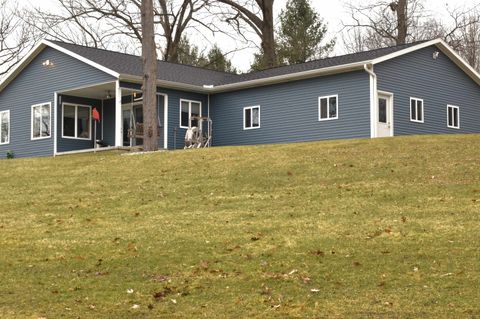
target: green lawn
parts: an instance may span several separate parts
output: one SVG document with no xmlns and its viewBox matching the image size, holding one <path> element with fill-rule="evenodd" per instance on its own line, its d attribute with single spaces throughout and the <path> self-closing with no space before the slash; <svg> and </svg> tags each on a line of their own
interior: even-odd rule
<svg viewBox="0 0 480 319">
<path fill-rule="evenodd" d="M 0 160 L 0 318 L 399 318 L 480 318 L 480 135 L 466 136 L 435 136 L 246 147 L 219 148 L 128 156 L 115 152 L 37 159 Z"/>
</svg>

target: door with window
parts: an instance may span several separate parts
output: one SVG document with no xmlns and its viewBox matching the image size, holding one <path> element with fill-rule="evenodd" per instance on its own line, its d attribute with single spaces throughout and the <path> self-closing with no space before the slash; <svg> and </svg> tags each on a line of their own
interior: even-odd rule
<svg viewBox="0 0 480 319">
<path fill-rule="evenodd" d="M 377 114 L 377 137 L 389 137 L 393 136 L 393 96 L 390 94 L 378 93 Z"/>
<path fill-rule="evenodd" d="M 123 145 L 128 147 L 133 146 L 139 146 L 143 145 L 143 104 L 138 104 L 136 105 L 126 105 L 122 106 L 122 131 Z"/>
<path fill-rule="evenodd" d="M 123 146 L 131 146 L 131 140 L 129 136 L 129 132 L 131 128 L 131 109 L 125 106 L 122 110 L 122 128 Z"/>
</svg>

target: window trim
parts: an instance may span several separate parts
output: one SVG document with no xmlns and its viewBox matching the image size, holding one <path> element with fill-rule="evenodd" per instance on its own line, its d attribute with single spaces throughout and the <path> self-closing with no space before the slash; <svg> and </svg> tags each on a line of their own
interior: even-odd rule
<svg viewBox="0 0 480 319">
<path fill-rule="evenodd" d="M 460 108 L 459 106 L 451 105 L 447 105 L 447 128 L 454 129 L 460 129 Z M 455 109 L 457 109 L 458 119 L 458 126 L 453 126 L 455 125 L 450 126 L 449 123 L 449 110 L 450 108 Z M 453 120 L 452 118 L 452 122 L 453 124 Z"/>
<path fill-rule="evenodd" d="M 39 140 L 48 139 L 52 137 L 52 111 L 51 102 L 45 102 L 47 103 L 42 103 L 36 104 L 31 106 L 31 140 Z M 34 108 L 42 106 L 45 106 L 43 105 L 47 105 L 49 106 L 50 124 L 50 131 L 48 136 L 46 136 L 34 137 L 34 129 L 33 131 L 34 123 Z"/>
<path fill-rule="evenodd" d="M 92 139 L 92 106 L 88 105 L 72 103 L 71 103 L 66 102 L 62 103 L 62 138 L 65 139 L 82 140 L 91 141 Z M 78 123 L 77 118 L 78 120 L 78 106 L 82 107 L 86 107 L 89 108 L 89 118 L 90 122 L 89 129 L 89 138 L 85 138 L 77 137 L 78 133 L 77 127 Z M 70 106 L 74 106 L 75 108 L 75 126 L 74 130 L 75 134 L 75 137 L 69 136 L 65 136 L 64 133 L 64 111 L 65 105 Z"/>
<path fill-rule="evenodd" d="M 5 111 L 0 111 L 0 145 L 6 145 L 10 144 L 11 136 L 11 123 L 10 110 L 3 110 Z M 7 142 L 1 142 L 1 120 L 3 112 L 8 114 L 8 138 Z"/>
<path fill-rule="evenodd" d="M 420 123 L 424 123 L 425 119 L 424 115 L 425 111 L 424 112 L 425 106 L 425 104 L 423 99 L 412 97 L 410 97 L 410 102 L 409 106 L 410 112 L 410 120 L 411 122 Z M 415 100 L 416 102 L 415 107 L 416 113 L 418 112 L 418 104 L 417 106 L 418 101 L 421 101 L 422 103 L 422 118 L 421 122 L 419 119 L 418 121 L 418 114 L 416 114 L 416 117 L 417 119 L 412 119 L 412 110 L 411 106 L 412 100 Z"/>
<path fill-rule="evenodd" d="M 199 116 L 202 116 L 202 102 L 200 101 L 184 99 L 181 98 L 180 100 L 179 107 L 179 127 L 183 129 L 189 129 L 189 128 L 191 125 L 191 113 L 192 103 L 198 103 L 200 106 L 200 112 Z M 183 126 L 182 123 L 182 102 L 188 102 L 189 104 L 189 126 Z"/>
<path fill-rule="evenodd" d="M 260 105 L 256 105 L 254 106 L 248 106 L 243 108 L 243 130 L 248 130 L 257 129 L 261 128 L 261 107 Z M 250 109 L 251 111 L 250 116 L 251 124 L 252 126 L 250 127 L 246 127 L 245 123 L 246 115 L 246 110 L 247 110 Z M 252 110 L 258 108 L 258 126 L 253 126 L 253 111 Z"/>
<path fill-rule="evenodd" d="M 339 117 L 339 96 L 337 93 L 336 95 L 320 96 L 318 99 L 318 121 L 324 121 L 337 120 Z M 336 116 L 334 117 L 330 117 L 330 102 L 329 104 L 330 98 L 334 98 L 335 96 L 337 103 L 337 109 Z M 321 100 L 323 99 L 327 99 L 327 113 L 328 117 L 326 118 L 321 118 Z"/>
</svg>

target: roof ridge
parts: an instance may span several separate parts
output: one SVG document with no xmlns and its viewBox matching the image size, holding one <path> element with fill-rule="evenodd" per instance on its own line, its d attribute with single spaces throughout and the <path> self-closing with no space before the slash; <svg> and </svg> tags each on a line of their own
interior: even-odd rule
<svg viewBox="0 0 480 319">
<path fill-rule="evenodd" d="M 133 57 L 142 58 L 142 56 L 134 54 L 131 54 L 123 52 L 102 48 L 98 48 L 86 45 L 77 44 L 63 41 L 46 39 L 47 41 L 52 42 L 58 44 L 62 44 L 71 45 L 84 48 L 96 50 L 103 51 L 110 53 L 112 53 L 129 56 Z M 157 62 L 169 64 L 177 65 L 199 69 L 223 74 L 228 75 L 238 76 L 239 74 L 227 72 L 216 70 L 210 69 L 203 67 L 186 64 L 179 63 L 161 60 L 157 58 Z"/>
</svg>

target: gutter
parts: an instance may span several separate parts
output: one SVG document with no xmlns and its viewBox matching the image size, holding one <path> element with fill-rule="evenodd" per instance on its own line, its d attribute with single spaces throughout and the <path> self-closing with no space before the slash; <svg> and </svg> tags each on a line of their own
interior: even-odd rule
<svg viewBox="0 0 480 319">
<path fill-rule="evenodd" d="M 377 86 L 378 84 L 378 78 L 374 70 L 373 64 L 364 64 L 364 70 L 369 74 L 370 78 L 370 120 L 371 138 L 375 138 L 377 135 L 377 129 L 376 125 L 377 121 L 377 112 L 378 90 Z"/>
<path fill-rule="evenodd" d="M 191 91 L 197 93 L 210 94 L 233 91 L 287 82 L 312 78 L 322 76 L 348 72 L 363 69 L 364 63 L 372 63 L 369 61 L 365 61 L 361 62 L 335 66 L 293 73 L 270 77 L 251 80 L 215 86 L 210 84 L 201 86 L 188 84 L 183 84 L 170 81 L 161 80 L 157 80 L 157 85 L 166 88 Z M 125 74 L 121 74 L 118 80 L 127 82 L 142 83 L 143 79 L 139 76 L 133 76 Z"/>
</svg>

